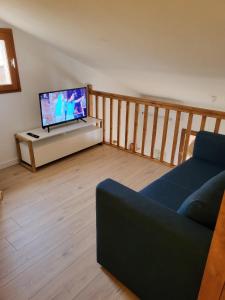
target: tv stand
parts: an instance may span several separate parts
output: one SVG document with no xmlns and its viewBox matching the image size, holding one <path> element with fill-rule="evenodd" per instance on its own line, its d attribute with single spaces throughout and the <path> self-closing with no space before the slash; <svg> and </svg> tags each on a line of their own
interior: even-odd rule
<svg viewBox="0 0 225 300">
<path fill-rule="evenodd" d="M 87 120 L 86 120 L 82 118 L 81 118 L 76 121 L 79 121 L 80 120 L 86 123 L 87 123 Z M 47 132 L 50 133 L 50 130 L 51 126 L 47 126 L 46 129 L 47 127 Z M 68 126 L 66 125 L 65 125 L 63 126 Z M 55 127 L 53 128 L 58 128 L 56 127 Z M 69 125 L 71 125 L 70 123 Z"/>
<path fill-rule="evenodd" d="M 34 129 L 29 131 L 40 137 L 37 139 L 27 135 L 27 131 L 15 135 L 16 144 L 19 163 L 34 172 L 39 167 L 66 156 L 95 145 L 102 143 L 103 139 L 102 128 L 102 120 L 90 117 L 88 117 L 85 123 L 81 122 L 75 123 L 61 127 L 54 128 L 51 132 L 47 132 L 41 128 Z"/>
</svg>

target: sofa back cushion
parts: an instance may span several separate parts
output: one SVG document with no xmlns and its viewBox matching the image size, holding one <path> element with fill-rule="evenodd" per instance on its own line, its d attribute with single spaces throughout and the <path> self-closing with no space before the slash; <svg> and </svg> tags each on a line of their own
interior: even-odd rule
<svg viewBox="0 0 225 300">
<path fill-rule="evenodd" d="M 225 135 L 204 131 L 199 131 L 196 137 L 193 154 L 193 157 L 197 159 L 208 161 L 214 164 L 217 164 L 221 166 L 225 166 Z"/>
<path fill-rule="evenodd" d="M 214 230 L 222 199 L 225 189 L 225 171 L 224 171 L 213 177 L 204 184 L 196 191 L 186 198 L 180 207 L 177 212 L 180 214 L 185 216 L 203 225 L 208 227 L 213 230 Z"/>
</svg>

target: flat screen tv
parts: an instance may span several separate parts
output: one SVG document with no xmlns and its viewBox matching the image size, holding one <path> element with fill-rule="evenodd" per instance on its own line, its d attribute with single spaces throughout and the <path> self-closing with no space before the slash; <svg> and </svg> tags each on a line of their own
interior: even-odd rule
<svg viewBox="0 0 225 300">
<path fill-rule="evenodd" d="M 82 87 L 78 88 L 63 90 L 40 93 L 39 96 L 41 113 L 42 127 L 45 128 L 49 128 L 49 127 L 69 122 L 80 119 L 87 118 L 87 87 Z"/>
</svg>

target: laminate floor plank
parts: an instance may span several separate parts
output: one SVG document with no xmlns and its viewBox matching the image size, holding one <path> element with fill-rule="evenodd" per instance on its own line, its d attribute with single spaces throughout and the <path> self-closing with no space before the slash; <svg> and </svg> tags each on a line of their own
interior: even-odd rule
<svg viewBox="0 0 225 300">
<path fill-rule="evenodd" d="M 112 178 L 135 190 L 139 190 L 165 173 L 169 168 L 147 159 L 130 154 L 109 146 L 104 145 L 94 147 L 48 165 L 33 173 L 18 165 L 0 171 L 0 177 L 1 187 L 4 191 L 4 199 L 0 205 L 0 300 L 40 300 L 107 299 L 136 300 L 137 297 L 106 271 L 99 266 L 96 261 L 96 228 L 95 205 L 95 190 L 98 183 L 107 178 Z"/>
</svg>

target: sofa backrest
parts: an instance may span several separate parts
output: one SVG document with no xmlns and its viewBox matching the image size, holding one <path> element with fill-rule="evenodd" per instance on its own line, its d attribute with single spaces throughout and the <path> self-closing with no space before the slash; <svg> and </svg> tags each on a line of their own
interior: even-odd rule
<svg viewBox="0 0 225 300">
<path fill-rule="evenodd" d="M 217 134 L 205 131 L 200 131 L 197 135 L 196 137 L 193 154 L 193 157 L 199 159 L 208 161 L 215 164 L 223 165 L 225 170 L 225 135 Z"/>
</svg>

